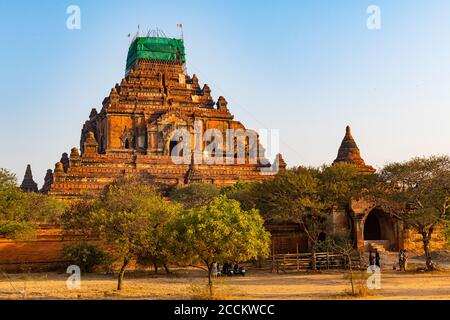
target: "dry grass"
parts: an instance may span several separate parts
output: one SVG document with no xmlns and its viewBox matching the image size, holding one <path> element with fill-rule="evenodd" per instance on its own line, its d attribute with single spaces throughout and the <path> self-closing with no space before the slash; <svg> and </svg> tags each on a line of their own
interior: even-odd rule
<svg viewBox="0 0 450 320">
<path fill-rule="evenodd" d="M 82 276 L 81 290 L 68 290 L 66 286 L 67 274 L 61 273 L 10 275 L 8 279 L 0 275 L 0 299 L 188 299 L 323 299 L 450 299 L 450 272 L 423 273 L 382 272 L 381 290 L 377 290 L 377 295 L 371 296 L 366 292 L 356 296 L 342 295 L 350 286 L 349 281 L 343 277 L 343 272 L 331 272 L 316 274 L 295 273 L 277 274 L 258 272 L 250 274 L 244 277 L 230 277 L 220 278 L 215 281 L 215 295 L 210 298 L 207 286 L 207 279 L 204 272 L 195 270 L 177 270 L 175 275 L 160 275 L 156 276 L 149 273 L 130 273 L 125 275 L 124 289 L 119 292 L 115 290 L 117 284 L 114 276 L 95 274 Z"/>
<path fill-rule="evenodd" d="M 238 287 L 230 284 L 227 277 L 221 277 L 213 280 L 213 294 L 211 297 L 207 279 L 198 281 L 194 280 L 191 280 L 188 289 L 189 294 L 192 300 L 227 300 L 232 299 L 237 296 L 245 294 Z"/>
<path fill-rule="evenodd" d="M 378 293 L 376 290 L 368 288 L 367 282 L 371 274 L 361 271 L 354 271 L 352 272 L 348 272 L 344 274 L 344 279 L 348 281 L 350 288 L 344 290 L 344 295 L 354 297 L 363 297 L 374 296 Z"/>
</svg>

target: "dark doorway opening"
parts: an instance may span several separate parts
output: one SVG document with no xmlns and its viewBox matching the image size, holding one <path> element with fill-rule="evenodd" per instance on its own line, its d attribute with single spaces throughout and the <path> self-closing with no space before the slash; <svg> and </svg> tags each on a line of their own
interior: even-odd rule
<svg viewBox="0 0 450 320">
<path fill-rule="evenodd" d="M 382 240 L 381 235 L 380 221 L 376 213 L 372 212 L 368 216 L 365 222 L 364 227 L 364 239 L 367 240 Z"/>
<path fill-rule="evenodd" d="M 322 241 L 326 241 L 327 236 L 326 235 L 324 232 L 321 232 L 319 235 L 318 240 L 324 242 Z"/>
</svg>

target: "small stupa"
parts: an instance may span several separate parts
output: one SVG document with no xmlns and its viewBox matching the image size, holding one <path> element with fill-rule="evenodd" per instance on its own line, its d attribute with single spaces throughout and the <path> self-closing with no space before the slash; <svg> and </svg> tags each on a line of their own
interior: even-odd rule
<svg viewBox="0 0 450 320">
<path fill-rule="evenodd" d="M 38 192 L 38 188 L 37 184 L 33 179 L 32 171 L 31 169 L 31 165 L 28 164 L 26 170 L 24 177 L 24 178 L 20 187 L 23 191 L 28 192 Z"/>
<path fill-rule="evenodd" d="M 356 165 L 362 173 L 374 173 L 376 170 L 371 166 L 366 164 L 360 155 L 360 151 L 353 137 L 352 138 L 351 130 L 350 126 L 346 126 L 346 133 L 344 138 L 339 149 L 337 157 L 332 164 L 339 163 L 343 163 L 341 162 L 350 163 Z"/>
</svg>

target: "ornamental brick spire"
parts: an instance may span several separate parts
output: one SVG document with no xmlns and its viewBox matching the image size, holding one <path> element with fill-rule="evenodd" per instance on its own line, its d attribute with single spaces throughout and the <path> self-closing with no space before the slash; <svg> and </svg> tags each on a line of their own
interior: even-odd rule
<svg viewBox="0 0 450 320">
<path fill-rule="evenodd" d="M 352 136 L 350 126 L 346 126 L 346 133 L 344 138 L 339 149 L 337 157 L 333 164 L 338 163 L 344 162 L 353 164 L 357 166 L 362 173 L 374 173 L 376 170 L 372 166 L 366 165 L 360 154 L 360 151 L 353 137 Z"/>
<path fill-rule="evenodd" d="M 44 180 L 44 184 L 40 192 L 44 194 L 48 194 L 49 191 L 52 183 L 53 183 L 53 171 L 50 169 L 48 169 L 45 176 Z"/>
<path fill-rule="evenodd" d="M 281 153 L 278 153 L 276 157 L 276 160 L 275 160 L 277 163 L 279 171 L 280 170 L 285 170 L 287 166 L 287 164 L 284 159 Z"/>
<path fill-rule="evenodd" d="M 28 192 L 38 192 L 38 188 L 37 183 L 33 180 L 32 169 L 31 171 L 31 167 L 28 163 L 26 170 L 23 181 L 20 187 L 23 191 Z"/>
</svg>

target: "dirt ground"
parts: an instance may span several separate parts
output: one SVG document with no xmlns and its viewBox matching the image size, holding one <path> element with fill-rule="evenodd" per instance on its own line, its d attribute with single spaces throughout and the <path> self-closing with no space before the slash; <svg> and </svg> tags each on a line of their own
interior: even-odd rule
<svg viewBox="0 0 450 320">
<path fill-rule="evenodd" d="M 356 298 L 347 294 L 351 288 L 350 281 L 344 278 L 345 271 L 332 271 L 313 273 L 304 272 L 274 273 L 250 269 L 246 276 L 222 277 L 215 280 L 215 299 L 224 299 L 335 299 L 443 299 L 450 300 L 450 254 L 446 252 L 437 253 L 432 257 L 439 263 L 440 271 L 429 273 L 418 270 L 424 269 L 424 256 L 410 256 L 409 271 L 405 272 L 395 271 L 393 267 L 397 261 L 397 253 L 382 253 L 381 289 L 371 291 L 371 295 Z M 206 272 L 198 269 L 177 269 L 170 275 L 163 274 L 155 275 L 152 271 L 128 272 L 125 277 L 124 288 L 121 292 L 116 291 L 117 281 L 113 275 L 97 274 L 81 275 L 81 288 L 77 290 L 68 290 L 66 282 L 70 275 L 63 273 L 7 274 L 0 271 L 0 299 L 157 299 L 161 300 L 196 299 L 206 299 L 208 296 Z"/>
<path fill-rule="evenodd" d="M 15 274 L 1 277 L 0 284 L 0 299 L 203 299 L 206 295 L 206 280 L 204 272 L 195 270 L 184 271 L 178 270 L 173 276 L 162 275 L 156 276 L 149 273 L 129 273 L 124 282 L 125 289 L 120 292 L 115 291 L 116 281 L 112 275 L 88 275 L 82 276 L 80 290 L 68 290 L 66 285 L 67 275 L 54 273 L 44 274 Z M 326 273 L 313 274 L 305 273 L 294 273 L 280 274 L 264 272 L 259 272 L 243 277 L 239 276 L 217 279 L 216 284 L 217 298 L 222 299 L 352 299 L 344 293 L 350 289 L 350 282 L 344 279 L 342 272 L 331 271 Z M 429 273 L 388 271 L 382 273 L 381 286 L 376 295 L 364 297 L 357 299 L 450 299 L 450 271 Z"/>
</svg>

